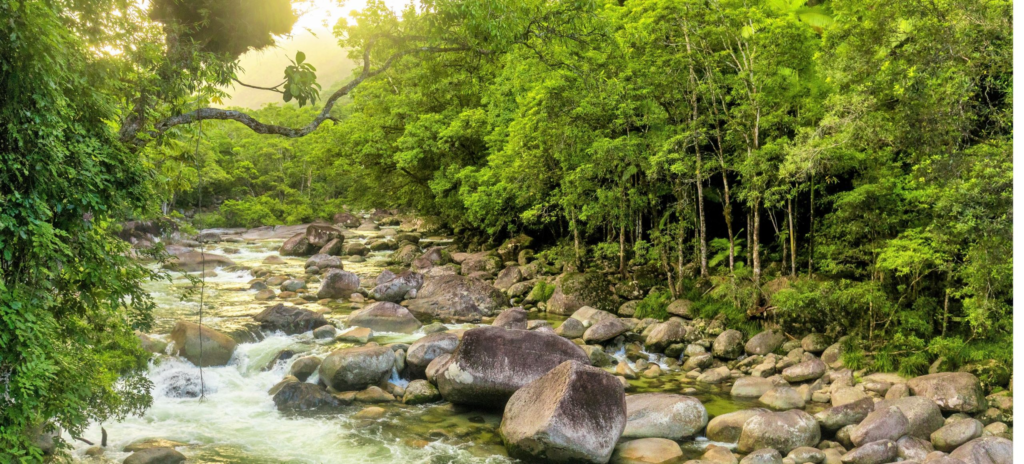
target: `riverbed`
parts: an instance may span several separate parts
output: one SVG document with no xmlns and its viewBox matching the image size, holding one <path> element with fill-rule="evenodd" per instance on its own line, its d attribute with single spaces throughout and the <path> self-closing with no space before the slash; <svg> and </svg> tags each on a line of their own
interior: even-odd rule
<svg viewBox="0 0 1024 464">
<path fill-rule="evenodd" d="M 153 405 L 143 416 L 103 425 L 108 433 L 108 446 L 101 457 L 86 456 L 89 444 L 74 442 L 73 458 L 83 462 L 120 462 L 131 453 L 123 450 L 126 446 L 146 440 L 161 439 L 181 443 L 177 449 L 196 463 L 511 463 L 497 431 L 501 418 L 500 411 L 485 411 L 443 403 L 409 406 L 397 402 L 382 404 L 387 413 L 380 419 L 359 419 L 354 416 L 365 406 L 355 404 L 329 414 L 299 415 L 278 412 L 268 391 L 288 373 L 292 362 L 305 355 L 325 356 L 331 351 L 353 345 L 314 340 L 311 333 L 292 335 L 261 332 L 251 317 L 280 300 L 256 301 L 247 283 L 253 278 L 249 271 L 220 269 L 205 278 L 203 324 L 231 335 L 240 342 L 228 366 L 199 369 L 184 359 L 162 355 L 151 360 L 148 375 L 153 384 Z M 199 292 L 183 298 L 193 284 L 180 273 L 170 273 L 171 281 L 150 282 L 146 287 L 157 303 L 153 336 L 164 340 L 177 320 L 198 321 Z M 682 393 L 686 388 L 706 406 L 710 417 L 755 406 L 756 401 L 736 401 L 718 387 L 697 385 L 676 368 L 657 378 L 632 380 L 628 393 L 659 391 Z M 278 255 L 279 239 L 207 245 L 206 251 L 226 255 L 241 266 L 269 268 L 276 275 L 304 276 L 305 258 L 284 257 L 284 264 L 262 265 L 265 258 Z M 344 269 L 358 274 L 366 287 L 387 267 L 387 252 L 375 252 L 361 262 L 344 261 Z M 344 328 L 344 319 L 361 304 L 344 302 L 318 303 L 295 300 L 307 309 L 324 312 L 327 319 Z M 421 332 L 410 334 L 376 333 L 372 340 L 380 344 L 411 343 L 425 334 Z M 709 441 L 700 437 L 681 444 L 687 460 L 698 457 Z M 92 424 L 82 437 L 97 443 L 101 435 L 100 424 Z M 555 328 L 565 319 L 532 312 L 530 318 L 547 319 Z M 290 350 L 300 355 L 270 364 L 282 350 Z M 477 324 L 445 324 L 451 329 L 473 328 Z M 609 353 L 620 362 L 629 362 L 621 351 Z M 394 374 L 391 381 L 400 384 L 406 382 Z M 660 362 L 659 355 L 650 355 L 650 362 Z M 318 381 L 315 373 L 307 382 Z"/>
</svg>

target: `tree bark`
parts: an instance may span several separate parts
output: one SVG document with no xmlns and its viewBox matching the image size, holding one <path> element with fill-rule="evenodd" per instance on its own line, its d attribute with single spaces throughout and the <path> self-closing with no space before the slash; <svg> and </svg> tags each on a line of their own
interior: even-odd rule
<svg viewBox="0 0 1024 464">
<path fill-rule="evenodd" d="M 793 218 L 793 203 L 791 198 L 787 199 L 788 224 L 790 244 L 791 253 L 790 257 L 791 263 L 791 276 L 796 278 L 796 237 L 795 226 Z"/>
</svg>

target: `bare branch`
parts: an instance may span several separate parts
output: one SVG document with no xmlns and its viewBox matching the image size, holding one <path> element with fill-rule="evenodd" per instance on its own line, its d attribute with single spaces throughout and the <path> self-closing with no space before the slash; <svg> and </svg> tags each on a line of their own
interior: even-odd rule
<svg viewBox="0 0 1024 464">
<path fill-rule="evenodd" d="M 284 93 L 279 89 L 286 81 L 278 84 L 271 87 L 263 87 L 247 84 L 241 81 L 236 78 L 232 78 L 233 81 L 244 87 L 260 90 L 264 90 L 271 91 L 279 93 Z"/>
</svg>

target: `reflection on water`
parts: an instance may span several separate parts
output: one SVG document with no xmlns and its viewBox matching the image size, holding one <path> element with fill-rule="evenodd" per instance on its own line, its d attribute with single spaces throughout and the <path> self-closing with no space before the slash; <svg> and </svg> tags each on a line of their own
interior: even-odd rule
<svg viewBox="0 0 1024 464">
<path fill-rule="evenodd" d="M 240 343 L 229 365 L 202 369 L 206 397 L 200 402 L 199 369 L 186 361 L 163 355 L 152 360 L 148 375 L 154 383 L 154 403 L 143 417 L 134 417 L 120 423 L 103 424 L 109 435 L 108 448 L 103 458 L 86 458 L 87 445 L 75 441 L 74 458 L 89 462 L 120 462 L 131 453 L 118 451 L 125 446 L 144 439 L 161 438 L 188 444 L 178 450 L 197 463 L 510 463 L 497 430 L 501 420 L 499 411 L 482 411 L 444 403 L 415 406 L 393 403 L 378 405 L 388 411 L 382 419 L 360 420 L 353 416 L 365 406 L 351 405 L 329 414 L 299 415 L 279 413 L 267 391 L 284 377 L 295 360 L 304 355 L 326 356 L 330 351 L 352 345 L 313 340 L 311 333 L 288 336 L 281 333 L 260 333 L 251 317 L 279 301 L 257 302 L 247 283 L 252 277 L 248 270 L 230 271 L 217 268 L 216 276 L 206 277 L 204 324 L 250 342 Z M 182 296 L 192 284 L 180 274 L 172 272 L 172 281 L 153 282 L 147 288 L 157 301 L 155 336 L 164 339 L 178 319 L 197 320 L 198 295 L 182 302 Z M 304 258 L 284 257 L 285 264 L 264 265 L 262 260 L 277 253 L 280 240 L 211 246 L 207 251 L 228 256 L 241 266 L 270 268 L 277 275 L 304 276 Z M 669 376 L 631 381 L 633 392 L 658 391 L 678 392 L 696 386 L 674 370 Z M 728 393 L 714 387 L 697 392 L 712 416 L 752 406 L 729 399 Z M 344 262 L 345 269 L 357 273 L 368 287 L 384 267 L 386 253 L 373 253 L 360 263 Z M 321 305 L 310 301 L 304 308 L 324 312 L 328 319 L 342 319 L 354 309 L 350 304 Z M 376 343 L 411 343 L 424 334 L 379 334 L 373 336 Z M 687 459 L 699 456 L 707 441 L 699 440 L 683 445 Z M 92 425 L 82 436 L 97 443 L 101 433 L 99 424 Z M 558 327 L 565 317 L 530 314 L 530 318 L 543 318 Z M 290 350 L 298 355 L 269 366 L 282 350 Z M 450 329 L 471 328 L 473 324 L 447 324 Z M 623 355 L 617 354 L 619 362 L 628 362 Z M 306 381 L 316 382 L 316 374 Z M 257 333 L 257 337 L 238 335 Z M 227 247 L 238 250 L 229 254 Z"/>
</svg>

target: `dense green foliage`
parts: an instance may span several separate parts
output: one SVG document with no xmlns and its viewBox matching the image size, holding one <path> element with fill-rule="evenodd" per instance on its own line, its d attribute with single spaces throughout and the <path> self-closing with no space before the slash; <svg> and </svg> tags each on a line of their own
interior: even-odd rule
<svg viewBox="0 0 1024 464">
<path fill-rule="evenodd" d="M 955 366 L 985 357 L 1008 361 L 1011 336 L 1012 20 L 1011 2 L 952 0 L 926 3 L 842 0 L 815 3 L 638 0 L 621 2 L 442 2 L 398 16 L 377 4 L 335 30 L 354 58 L 368 48 L 377 59 L 416 46 L 459 46 L 443 52 L 411 54 L 356 89 L 350 101 L 309 141 L 268 140 L 229 122 L 217 124 L 206 160 L 212 195 L 227 199 L 214 222 L 234 226 L 303 221 L 338 213 L 342 204 L 405 209 L 434 219 L 472 244 L 495 244 L 518 233 L 532 234 L 576 266 L 602 267 L 628 275 L 655 267 L 676 297 L 696 284 L 709 314 L 724 314 L 738 324 L 751 318 L 781 325 L 786 331 L 860 335 L 868 352 L 899 352 L 904 372 L 921 372 L 939 355 Z M 255 113 L 272 121 L 304 110 L 288 106 L 266 108 Z"/>
</svg>

